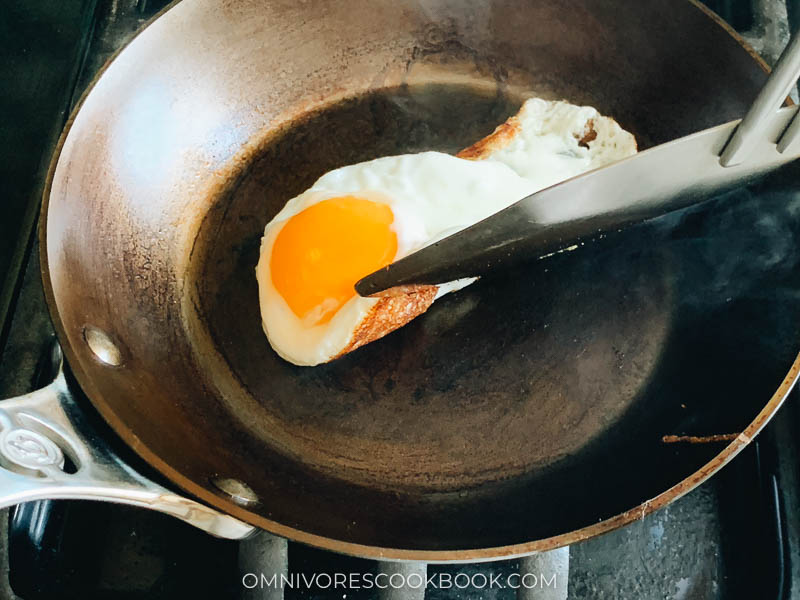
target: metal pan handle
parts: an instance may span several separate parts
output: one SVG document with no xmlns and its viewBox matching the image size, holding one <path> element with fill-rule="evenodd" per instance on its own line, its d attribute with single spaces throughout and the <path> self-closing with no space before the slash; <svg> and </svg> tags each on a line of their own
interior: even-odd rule
<svg viewBox="0 0 800 600">
<path fill-rule="evenodd" d="M 108 501 L 138 506 L 166 513 L 218 537 L 232 539 L 242 539 L 252 534 L 256 528 L 197 502 L 181 496 L 146 478 L 127 465 L 95 431 L 71 396 L 63 371 L 63 361 L 58 347 L 58 372 L 53 382 L 41 389 L 19 397 L 0 401 L 0 508 L 24 502 L 45 499 L 79 499 Z"/>
</svg>

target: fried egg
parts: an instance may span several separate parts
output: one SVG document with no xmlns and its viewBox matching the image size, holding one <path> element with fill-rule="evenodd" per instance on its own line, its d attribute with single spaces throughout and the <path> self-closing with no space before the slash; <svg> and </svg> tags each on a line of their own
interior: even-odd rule
<svg viewBox="0 0 800 600">
<path fill-rule="evenodd" d="M 482 141 L 460 153 L 461 158 L 437 152 L 429 152 L 385 157 L 336 169 L 322 176 L 312 187 L 288 202 L 266 226 L 256 270 L 262 321 L 269 342 L 279 355 L 293 364 L 310 366 L 330 361 L 393 330 L 425 311 L 435 299 L 475 281 L 471 278 L 429 287 L 388 299 L 358 297 L 353 286 L 360 278 L 441 238 L 465 228 L 540 189 L 635 152 L 633 137 L 592 108 L 533 99 L 525 103 L 519 113 Z"/>
</svg>

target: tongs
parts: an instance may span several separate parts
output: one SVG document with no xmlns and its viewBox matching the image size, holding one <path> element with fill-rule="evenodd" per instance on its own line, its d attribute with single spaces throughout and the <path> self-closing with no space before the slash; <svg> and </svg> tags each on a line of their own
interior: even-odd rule
<svg viewBox="0 0 800 600">
<path fill-rule="evenodd" d="M 475 276 L 569 247 L 584 239 L 590 238 L 705 201 L 713 193 L 764 174 L 800 157 L 800 119 L 797 106 L 780 108 L 800 74 L 800 36 L 794 36 L 743 119 L 729 122 L 649 149 L 605 167 L 588 172 L 530 195 L 478 223 L 429 245 L 361 279 L 355 286 L 361 296 L 386 295 L 410 289 L 417 284 L 436 284 Z"/>
</svg>

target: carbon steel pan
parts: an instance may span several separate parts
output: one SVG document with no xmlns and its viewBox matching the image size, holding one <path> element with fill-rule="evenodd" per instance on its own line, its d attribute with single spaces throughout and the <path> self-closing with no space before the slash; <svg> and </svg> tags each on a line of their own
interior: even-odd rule
<svg viewBox="0 0 800 600">
<path fill-rule="evenodd" d="M 797 205 L 769 194 L 755 198 L 734 196 L 481 282 L 444 299 L 407 327 L 330 365 L 298 368 L 277 358 L 261 330 L 254 273 L 262 228 L 286 201 L 331 168 L 383 155 L 433 149 L 453 152 L 486 134 L 516 110 L 526 93 L 589 104 L 619 120 L 646 147 L 741 116 L 766 77 L 763 66 L 717 20 L 694 3 L 669 0 L 493 0 L 220 1 L 183 0 L 149 26 L 107 66 L 71 121 L 53 168 L 42 219 L 43 268 L 50 308 L 75 375 L 96 408 L 129 446 L 183 490 L 241 519 L 290 538 L 357 555 L 434 560 L 481 559 L 551 548 L 606 531 L 662 506 L 703 480 L 744 446 L 777 408 L 795 377 L 798 343 Z M 84 341 L 86 328 L 103 331 L 120 350 L 118 365 L 99 361 Z M 742 433 L 728 445 L 673 445 L 661 441 L 666 434 Z M 237 493 L 216 484 L 224 478 L 240 482 Z"/>
</svg>

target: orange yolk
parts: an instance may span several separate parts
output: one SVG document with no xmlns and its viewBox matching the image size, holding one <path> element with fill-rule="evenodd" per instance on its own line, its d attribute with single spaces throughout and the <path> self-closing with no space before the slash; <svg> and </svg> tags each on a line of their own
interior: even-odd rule
<svg viewBox="0 0 800 600">
<path fill-rule="evenodd" d="M 395 218 L 389 206 L 353 196 L 345 196 L 325 200 L 307 208 L 289 219 L 277 235 L 272 250 L 270 264 L 272 283 L 295 314 L 308 325 L 326 324 L 348 300 L 356 295 L 354 285 L 361 278 L 393 261 L 397 250 L 397 237 L 390 227 Z"/>
</svg>

